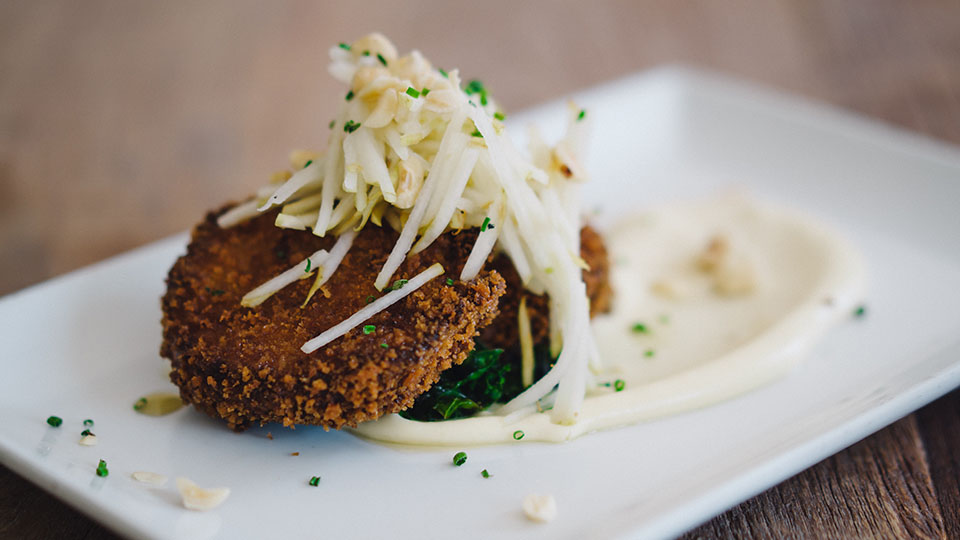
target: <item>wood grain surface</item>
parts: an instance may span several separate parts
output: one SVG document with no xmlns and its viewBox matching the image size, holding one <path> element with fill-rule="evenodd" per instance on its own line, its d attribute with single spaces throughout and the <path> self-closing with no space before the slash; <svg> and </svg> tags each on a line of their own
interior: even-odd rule
<svg viewBox="0 0 960 540">
<path fill-rule="evenodd" d="M 210 207 L 245 196 L 285 162 L 289 149 L 318 147 L 343 90 L 325 74 L 326 47 L 376 29 L 386 32 L 402 50 L 417 47 L 437 63 L 483 79 L 509 111 L 663 63 L 682 63 L 719 71 L 845 108 L 952 143 L 960 143 L 960 1 L 846 1 L 614 2 L 488 0 L 480 3 L 437 1 L 395 2 L 254 2 L 4 1 L 0 1 L 0 295 L 188 228 Z M 960 538 L 960 392 L 955 392 L 688 533 L 686 538 L 771 538 L 794 537 Z M 110 538 L 111 533 L 0 466 L 0 538 Z"/>
</svg>

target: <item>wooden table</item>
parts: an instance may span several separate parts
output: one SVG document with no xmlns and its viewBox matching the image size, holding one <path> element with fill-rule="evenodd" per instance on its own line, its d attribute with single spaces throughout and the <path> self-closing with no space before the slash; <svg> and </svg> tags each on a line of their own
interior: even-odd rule
<svg viewBox="0 0 960 540">
<path fill-rule="evenodd" d="M 960 144 L 960 4 L 956 2 L 897 1 L 671 2 L 518 2 L 488 0 L 472 10 L 444 1 L 362 3 L 194 2 L 147 3 L 118 1 L 0 2 L 0 295 L 190 227 L 206 209 L 248 193 L 284 163 L 291 148 L 319 147 L 326 135 L 326 124 L 344 91 L 325 74 L 325 49 L 376 28 L 386 31 L 403 51 L 416 46 L 440 64 L 483 79 L 508 109 L 517 109 L 656 64 L 680 62 L 722 71 L 826 102 Z M 960 393 L 955 392 L 689 533 L 688 537 L 960 537 Z M 0 466 L 0 538 L 100 538 L 112 534 Z"/>
</svg>

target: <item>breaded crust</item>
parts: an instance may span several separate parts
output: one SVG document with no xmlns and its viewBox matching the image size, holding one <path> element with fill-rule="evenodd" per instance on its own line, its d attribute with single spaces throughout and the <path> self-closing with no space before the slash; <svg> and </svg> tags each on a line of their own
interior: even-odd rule
<svg viewBox="0 0 960 540">
<path fill-rule="evenodd" d="M 456 279 L 477 236 L 473 231 L 443 235 L 423 252 L 409 256 L 392 279 L 410 278 L 437 261 L 447 272 L 366 322 L 377 329 L 366 335 L 360 327 L 309 355 L 301 352 L 300 345 L 364 307 L 369 296 L 379 296 L 372 283 L 398 237 L 390 228 L 364 227 L 333 277 L 313 299 L 301 308 L 313 279 L 303 279 L 285 288 L 254 309 L 240 306 L 242 295 L 322 248 L 330 249 L 335 239 L 318 237 L 309 232 L 275 228 L 275 211 L 230 229 L 220 229 L 215 220 L 226 208 L 211 213 L 195 228 L 187 253 L 174 264 L 167 278 L 167 291 L 163 298 L 163 341 L 160 354 L 172 361 L 171 380 L 180 388 L 181 398 L 211 416 L 224 419 L 231 428 L 239 430 L 257 423 L 310 424 L 337 429 L 403 410 L 439 379 L 440 372 L 465 359 L 479 330 L 491 323 L 498 312 L 498 300 L 505 292 L 505 281 L 496 270 L 487 269 L 469 283 Z"/>
<path fill-rule="evenodd" d="M 507 293 L 500 301 L 499 306 L 500 313 L 493 323 L 481 331 L 480 340 L 484 346 L 508 350 L 519 343 L 519 333 L 517 315 L 521 298 L 525 297 L 531 324 L 531 331 L 534 345 L 546 342 L 549 332 L 549 297 L 545 295 L 535 295 L 524 289 L 521 280 L 508 257 L 499 256 L 488 267 L 501 274 L 506 281 Z M 605 245 L 599 233 L 591 227 L 585 226 L 581 231 L 581 257 L 590 268 L 582 273 L 590 303 L 590 316 L 609 311 L 611 306 L 612 292 L 609 282 L 609 263 Z"/>
</svg>

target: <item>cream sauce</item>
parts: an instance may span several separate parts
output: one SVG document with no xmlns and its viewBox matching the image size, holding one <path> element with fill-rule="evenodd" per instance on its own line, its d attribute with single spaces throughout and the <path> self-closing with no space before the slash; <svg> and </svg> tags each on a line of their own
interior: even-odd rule
<svg viewBox="0 0 960 540">
<path fill-rule="evenodd" d="M 424 445 L 472 445 L 515 442 L 514 432 L 523 431 L 523 441 L 565 441 L 593 431 L 617 427 L 707 406 L 736 396 L 779 378 L 795 365 L 829 327 L 847 318 L 863 293 L 865 271 L 859 255 L 845 241 L 819 223 L 791 211 L 739 197 L 732 197 L 672 205 L 634 216 L 611 228 L 605 235 L 611 262 L 611 282 L 616 295 L 611 313 L 596 317 L 593 324 L 603 365 L 589 389 L 577 422 L 571 426 L 553 423 L 548 412 L 506 417 L 490 413 L 467 419 L 438 422 L 415 422 L 393 415 L 360 426 L 355 433 L 382 442 Z M 751 292 L 718 295 L 716 276 L 697 267 L 697 257 L 718 233 L 728 240 L 731 266 L 749 279 Z M 613 381 L 624 380 L 624 391 L 615 392 Z"/>
</svg>

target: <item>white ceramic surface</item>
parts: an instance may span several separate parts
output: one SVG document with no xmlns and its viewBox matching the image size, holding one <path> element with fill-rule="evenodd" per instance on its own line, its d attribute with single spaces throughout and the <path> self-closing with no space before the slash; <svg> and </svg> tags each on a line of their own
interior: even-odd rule
<svg viewBox="0 0 960 540">
<path fill-rule="evenodd" d="M 159 304 L 165 273 L 186 243 L 185 234 L 165 240 L 0 299 L 0 343 L 4 368 L 0 386 L 0 461 L 120 533 L 138 538 L 559 538 L 666 537 L 681 532 L 805 468 L 960 385 L 960 150 L 833 109 L 687 69 L 664 68 L 587 90 L 574 98 L 588 109 L 596 129 L 589 165 L 594 175 L 590 205 L 603 208 L 602 221 L 640 206 L 738 188 L 815 214 L 848 236 L 862 251 L 871 269 L 867 316 L 836 328 L 801 366 L 776 383 L 720 405 L 555 445 L 525 443 L 468 449 L 469 461 L 459 469 L 451 465 L 452 450 L 385 447 L 340 432 L 273 426 L 236 434 L 189 408 L 163 418 L 141 417 L 130 406 L 142 393 L 173 389 L 157 351 L 160 343 Z M 186 476 L 205 486 L 229 486 L 234 492 L 222 507 L 206 514 L 184 510 L 172 485 L 174 476 Z M 560 513 L 549 525 L 526 521 L 520 502 L 527 493 L 553 493 Z M 555 102 L 512 117 L 513 126 L 535 120 L 548 133 L 562 124 L 563 102 Z M 129 475 L 138 469 L 168 474 L 172 480 L 164 489 L 139 485 Z M 83 418 L 95 418 L 99 446 L 82 448 L 77 443 Z M 107 460 L 111 474 L 106 480 L 93 475 L 99 458 Z M 65 419 L 59 430 L 44 424 L 51 413 Z M 312 475 L 323 476 L 319 488 L 306 485 Z"/>
</svg>

